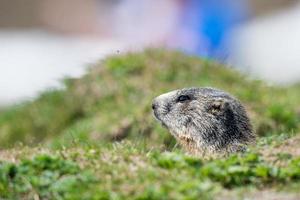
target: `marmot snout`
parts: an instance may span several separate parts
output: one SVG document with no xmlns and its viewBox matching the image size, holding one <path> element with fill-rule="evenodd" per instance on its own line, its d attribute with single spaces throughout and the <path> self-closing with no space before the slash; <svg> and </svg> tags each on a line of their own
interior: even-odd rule
<svg viewBox="0 0 300 200">
<path fill-rule="evenodd" d="M 241 103 L 235 98 L 223 91 L 212 88 L 184 88 L 186 89 L 176 90 L 159 96 L 154 99 L 152 106 L 155 116 L 164 126 L 168 128 L 170 132 L 185 149 L 190 153 L 198 156 L 223 155 L 244 150 L 245 146 L 255 141 L 255 135 L 252 131 L 252 127 L 245 110 Z"/>
</svg>

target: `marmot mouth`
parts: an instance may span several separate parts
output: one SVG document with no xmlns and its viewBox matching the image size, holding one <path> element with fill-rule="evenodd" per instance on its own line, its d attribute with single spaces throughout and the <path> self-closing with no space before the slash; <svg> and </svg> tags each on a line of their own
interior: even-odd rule
<svg viewBox="0 0 300 200">
<path fill-rule="evenodd" d="M 168 128 L 168 126 L 161 120 L 156 118 L 156 120 L 160 122 L 160 123 L 163 127 Z"/>
<path fill-rule="evenodd" d="M 154 110 L 153 114 L 156 120 L 160 122 L 162 126 L 168 128 L 167 126 L 159 116 Z"/>
<path fill-rule="evenodd" d="M 166 128 L 168 128 L 166 124 L 162 121 L 160 121 L 162 126 Z"/>
<path fill-rule="evenodd" d="M 161 118 L 160 120 L 159 116 L 155 110 L 153 113 L 153 114 L 156 120 L 161 121 Z"/>
<path fill-rule="evenodd" d="M 166 124 L 164 123 L 165 122 L 158 118 L 155 119 L 160 122 L 160 123 L 163 127 L 168 128 Z"/>
</svg>

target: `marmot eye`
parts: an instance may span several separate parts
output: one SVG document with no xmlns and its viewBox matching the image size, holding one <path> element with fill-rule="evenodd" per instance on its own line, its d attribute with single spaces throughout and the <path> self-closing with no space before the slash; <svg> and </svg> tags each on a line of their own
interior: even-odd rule
<svg viewBox="0 0 300 200">
<path fill-rule="evenodd" d="M 191 99 L 190 98 L 190 97 L 186 95 L 182 95 L 178 97 L 177 102 L 183 102 Z"/>
</svg>

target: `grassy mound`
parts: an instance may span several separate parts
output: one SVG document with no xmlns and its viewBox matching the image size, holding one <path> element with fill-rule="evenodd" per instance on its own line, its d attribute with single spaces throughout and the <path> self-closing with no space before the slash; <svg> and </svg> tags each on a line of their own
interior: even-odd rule
<svg viewBox="0 0 300 200">
<path fill-rule="evenodd" d="M 194 86 L 207 86 L 216 87 L 228 91 L 240 99 L 246 106 L 255 128 L 256 132 L 260 135 L 278 134 L 284 132 L 299 131 L 299 104 L 297 103 L 300 98 L 299 86 L 281 88 L 271 87 L 260 81 L 250 79 L 234 70 L 220 65 L 212 61 L 204 60 L 179 53 L 151 49 L 141 53 L 132 53 L 110 57 L 92 66 L 81 79 L 64 79 L 65 90 L 50 90 L 43 93 L 35 100 L 18 105 L 0 112 L 0 147 L 6 147 L 19 142 L 33 145 L 44 142 L 57 146 L 73 144 L 77 142 L 90 143 L 105 143 L 126 138 L 140 142 L 146 141 L 149 146 L 165 144 L 162 147 L 170 147 L 175 143 L 166 131 L 152 119 L 150 106 L 152 98 L 161 93 L 178 88 Z"/>
<path fill-rule="evenodd" d="M 280 199 L 298 199 L 300 183 L 300 137 L 295 134 L 300 132 L 300 85 L 281 87 L 270 86 L 261 81 L 251 79 L 230 68 L 208 60 L 204 60 L 177 52 L 150 49 L 143 52 L 112 56 L 90 67 L 86 75 L 78 79 L 64 79 L 64 90 L 48 90 L 35 99 L 15 106 L 0 110 L 0 199 L 214 199 L 218 197 L 224 199 L 251 198 L 251 194 L 257 197 L 265 196 Z M 215 87 L 228 91 L 241 100 L 246 107 L 256 132 L 260 136 L 257 146 L 242 155 L 236 154 L 224 159 L 205 160 L 188 156 L 178 148 L 170 134 L 153 119 L 151 111 L 151 101 L 157 95 L 174 89 L 193 86 L 208 86 Z"/>
</svg>

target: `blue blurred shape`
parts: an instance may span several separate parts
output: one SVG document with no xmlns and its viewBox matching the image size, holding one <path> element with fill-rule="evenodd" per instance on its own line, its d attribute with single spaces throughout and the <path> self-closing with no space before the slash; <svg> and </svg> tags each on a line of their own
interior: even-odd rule
<svg viewBox="0 0 300 200">
<path fill-rule="evenodd" d="M 193 37 L 191 37 L 193 45 L 191 46 L 184 46 L 180 47 L 189 52 L 203 57 L 214 58 L 220 60 L 222 60 L 226 58 L 229 52 L 228 39 L 230 36 L 230 32 L 232 28 L 239 24 L 249 17 L 249 8 L 246 0 L 185 0 L 182 5 L 183 5 L 182 11 L 183 11 L 181 26 L 181 29 L 185 29 L 188 32 L 193 34 Z"/>
</svg>

